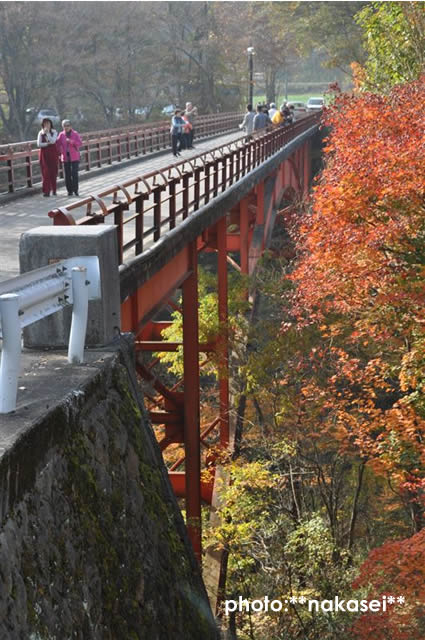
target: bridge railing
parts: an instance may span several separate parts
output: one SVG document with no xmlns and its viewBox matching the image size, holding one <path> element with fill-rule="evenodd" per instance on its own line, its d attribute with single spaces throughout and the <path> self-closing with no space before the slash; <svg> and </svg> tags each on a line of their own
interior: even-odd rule
<svg viewBox="0 0 425 640">
<path fill-rule="evenodd" d="M 148 123 L 85 133 L 81 135 L 82 140 L 80 169 L 88 170 L 132 158 L 170 147 L 170 120 L 153 123 Z M 19 189 L 32 187 L 42 182 L 36 140 L 4 145 L 0 145 L 0 194 L 14 192 Z M 241 113 L 221 113 L 201 116 L 196 119 L 196 136 L 203 138 L 236 129 L 241 120 Z M 60 165 L 60 177 L 64 176 Z"/>
<path fill-rule="evenodd" d="M 255 135 L 245 143 L 245 136 L 192 158 L 175 163 L 166 167 L 109 187 L 97 194 L 88 196 L 65 207 L 54 209 L 48 214 L 56 225 L 76 224 L 81 225 L 102 223 L 110 215 L 110 222 L 117 226 L 120 265 L 128 257 L 141 254 L 148 243 L 157 242 L 163 232 L 174 228 L 177 224 L 255 168 L 300 134 L 319 122 L 321 113 L 308 116 L 287 127 L 283 127 Z"/>
</svg>

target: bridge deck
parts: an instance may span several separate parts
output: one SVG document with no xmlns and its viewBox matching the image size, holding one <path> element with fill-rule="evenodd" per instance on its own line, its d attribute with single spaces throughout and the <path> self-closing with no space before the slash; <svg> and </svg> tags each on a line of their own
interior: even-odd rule
<svg viewBox="0 0 425 640">
<path fill-rule="evenodd" d="M 58 189 L 58 197 L 44 198 L 40 193 L 10 201 L 2 204 L 0 197 L 0 281 L 19 275 L 18 245 L 21 234 L 34 227 L 45 225 L 52 226 L 52 221 L 48 216 L 48 211 L 54 208 L 68 205 L 73 200 L 65 194 L 67 189 L 63 186 Z M 173 162 L 174 158 L 170 150 L 166 150 L 163 154 L 153 157 L 145 156 L 137 162 L 123 166 L 119 164 L 113 165 L 109 171 L 100 175 L 95 170 L 89 173 L 89 177 L 80 183 L 80 197 L 99 192 L 106 186 L 121 182 L 163 167 Z M 210 139 L 195 141 L 196 149 L 183 151 L 180 159 L 194 157 L 200 153 L 227 143 L 241 136 L 242 132 L 238 131 Z"/>
</svg>

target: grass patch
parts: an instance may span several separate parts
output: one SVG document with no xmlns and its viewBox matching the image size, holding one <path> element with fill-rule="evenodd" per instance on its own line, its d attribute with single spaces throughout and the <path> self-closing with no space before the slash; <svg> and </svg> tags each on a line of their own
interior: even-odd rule
<svg viewBox="0 0 425 640">
<path fill-rule="evenodd" d="M 323 97 L 323 94 L 320 92 L 316 93 L 300 94 L 288 94 L 288 102 L 302 102 L 306 103 L 310 97 Z M 258 95 L 260 96 L 254 95 L 254 109 L 257 103 L 265 103 L 266 99 L 265 95 Z M 285 101 L 284 96 L 279 96 L 276 101 L 277 108 Z"/>
</svg>

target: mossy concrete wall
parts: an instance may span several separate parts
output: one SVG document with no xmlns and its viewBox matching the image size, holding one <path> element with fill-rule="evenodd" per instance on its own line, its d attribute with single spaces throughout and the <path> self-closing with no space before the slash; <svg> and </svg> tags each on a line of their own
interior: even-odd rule
<svg viewBox="0 0 425 640">
<path fill-rule="evenodd" d="M 164 465 L 146 414 L 134 374 L 130 347 L 124 339 L 114 353 L 95 354 L 80 385 L 23 430 L 10 446 L 0 451 L 0 639 L 5 640 L 137 640 L 206 640 L 218 637 L 200 574 L 187 537 L 183 521 L 169 483 Z M 19 417 L 19 408 L 16 416 L 2 417 L 0 432 L 8 432 Z M 59 375 L 55 366 L 50 374 L 57 384 Z"/>
</svg>

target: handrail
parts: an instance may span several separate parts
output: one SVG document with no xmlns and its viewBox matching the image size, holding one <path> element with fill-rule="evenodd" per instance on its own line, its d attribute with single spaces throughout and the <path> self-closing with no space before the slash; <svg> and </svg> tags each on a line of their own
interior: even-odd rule
<svg viewBox="0 0 425 640">
<path fill-rule="evenodd" d="M 90 195 L 67 206 L 48 212 L 54 224 L 96 224 L 104 221 L 107 216 L 113 215 L 113 222 L 117 227 L 120 265 L 128 256 L 141 254 L 147 238 L 156 242 L 160 239 L 164 227 L 175 228 L 178 218 L 184 219 L 270 157 L 282 147 L 300 134 L 319 122 L 321 114 L 317 113 L 306 117 L 289 126 L 257 133 L 247 142 L 243 136 L 231 142 L 193 157 L 130 179 L 118 185 L 109 186 L 95 195 Z M 123 195 L 123 199 L 118 198 L 120 190 Z"/>
<path fill-rule="evenodd" d="M 141 156 L 170 147 L 170 120 L 166 120 L 153 123 L 145 123 L 110 129 L 82 133 L 81 162 L 80 167 L 86 171 L 135 157 Z M 0 145 L 0 194 L 11 193 L 23 188 L 30 188 L 41 183 L 41 175 L 36 140 L 31 140 L 8 144 Z M 199 116 L 196 121 L 196 138 L 203 138 L 236 129 L 241 119 L 241 113 L 222 113 Z M 60 165 L 60 177 L 64 176 Z"/>
</svg>

